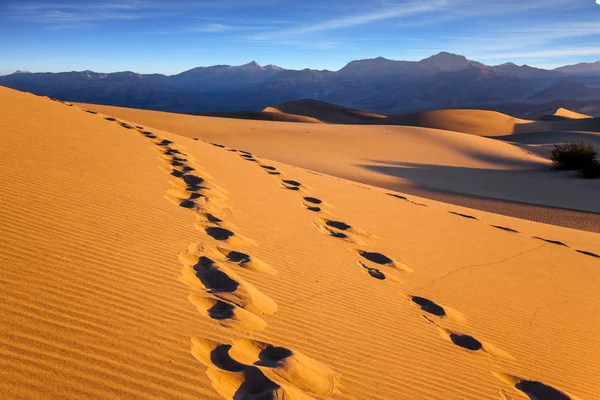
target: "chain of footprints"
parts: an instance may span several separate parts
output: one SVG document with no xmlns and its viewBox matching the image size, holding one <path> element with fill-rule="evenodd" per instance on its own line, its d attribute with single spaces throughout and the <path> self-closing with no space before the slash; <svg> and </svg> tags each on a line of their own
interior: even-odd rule
<svg viewBox="0 0 600 400">
<path fill-rule="evenodd" d="M 231 246 L 250 247 L 256 245 L 253 241 L 238 234 L 234 225 L 226 222 L 220 217 L 227 212 L 227 193 L 213 183 L 209 175 L 195 164 L 192 158 L 170 140 L 163 139 L 139 126 L 133 126 L 110 117 L 104 117 L 108 121 L 115 122 L 127 129 L 136 129 L 154 143 L 171 176 L 174 189 L 169 190 L 166 197 L 172 202 L 195 213 L 197 221 L 196 226 L 206 241 L 191 244 L 187 252 L 179 255 L 183 268 L 180 279 L 195 291 L 188 298 L 203 316 L 216 320 L 225 327 L 247 330 L 262 330 L 267 326 L 261 315 L 274 313 L 277 309 L 275 302 L 236 274 L 233 268 L 242 268 L 259 273 L 276 274 L 273 268 L 249 255 L 229 248 Z M 229 344 L 224 344 L 196 336 L 192 341 L 192 353 L 197 360 L 204 364 L 215 389 L 223 398 L 239 400 L 254 399 L 313 399 L 312 395 L 327 396 L 339 392 L 339 375 L 329 367 L 298 352 L 251 339 L 238 339 Z M 238 153 L 245 160 L 257 163 L 265 172 L 281 177 L 281 188 L 301 193 L 303 206 L 308 210 L 322 215 L 313 221 L 313 225 L 323 234 L 358 245 L 366 245 L 365 239 L 374 237 L 365 231 L 343 222 L 331 219 L 325 202 L 309 195 L 311 191 L 299 182 L 285 177 L 276 168 L 263 163 L 249 152 L 231 149 L 225 150 Z M 493 357 L 512 358 L 509 354 L 484 341 L 479 340 L 465 333 L 452 331 L 443 327 L 444 318 L 463 323 L 462 314 L 429 299 L 415 295 L 408 295 L 407 299 L 422 311 L 423 320 L 436 328 L 443 339 L 470 352 L 480 352 Z M 531 400 L 581 400 L 543 383 L 495 371 L 495 376 L 527 395 Z M 373 278 L 383 281 L 387 277 L 381 269 L 385 267 L 411 273 L 411 268 L 385 255 L 356 248 L 352 248 L 361 258 L 357 264 Z M 512 398 L 504 390 L 499 390 L 500 398 L 507 400 Z M 417 205 L 426 206 L 399 195 L 389 194 Z M 472 216 L 451 212 L 465 218 L 478 219 Z M 565 245 L 560 242 L 537 238 L 551 243 Z M 517 232 L 509 228 L 491 225 L 500 229 Z M 215 146 L 225 148 L 222 144 L 211 143 Z M 594 253 L 578 252 L 597 257 Z M 91 110 L 83 110 L 92 114 L 97 113 Z M 368 262 L 378 265 L 372 268 Z"/>
<path fill-rule="evenodd" d="M 222 217 L 228 212 L 226 191 L 215 184 L 209 174 L 197 165 L 192 157 L 186 153 L 182 147 L 139 126 L 133 126 L 112 117 L 103 117 L 107 121 L 120 124 L 123 128 L 136 130 L 150 140 L 164 164 L 163 169 L 172 177 L 168 182 L 174 187 L 164 196 L 171 202 L 194 213 L 196 218 L 196 226 L 204 241 L 190 244 L 188 251 L 180 254 L 179 259 L 183 266 L 180 279 L 194 291 L 187 298 L 203 316 L 216 321 L 224 327 L 249 331 L 264 330 L 267 324 L 260 316 L 274 313 L 278 310 L 275 302 L 237 274 L 234 269 L 240 268 L 258 273 L 277 274 L 276 269 L 246 253 L 233 249 L 242 247 L 249 248 L 256 246 L 255 242 L 237 233 L 237 228 Z M 237 400 L 272 399 L 307 400 L 339 393 L 339 374 L 328 366 L 299 352 L 256 340 L 244 339 L 233 340 L 230 344 L 220 343 L 201 337 L 193 337 L 191 354 L 207 368 L 206 372 L 215 390 L 224 398 Z M 98 114 L 91 110 L 82 110 L 92 114 Z"/>
<path fill-rule="evenodd" d="M 382 281 L 386 280 L 386 273 L 384 269 L 397 270 L 407 273 L 413 273 L 411 268 L 384 254 L 363 249 L 374 236 L 363 230 L 341 221 L 331 219 L 332 213 L 327 210 L 327 203 L 310 195 L 310 189 L 298 181 L 288 178 L 274 167 L 262 162 L 259 158 L 249 152 L 227 148 L 221 144 L 210 143 L 214 146 L 223 148 L 231 152 L 237 152 L 242 159 L 255 163 L 267 173 L 278 177 L 282 188 L 299 193 L 302 197 L 302 204 L 306 209 L 320 215 L 311 223 L 322 233 L 331 237 L 349 242 L 362 248 L 351 248 L 359 257 L 357 264 L 372 277 Z M 441 337 L 449 343 L 473 353 L 482 353 L 488 356 L 512 359 L 511 355 L 485 341 L 477 339 L 469 334 L 448 329 L 443 326 L 446 319 L 459 323 L 465 323 L 462 314 L 449 308 L 439 304 L 432 300 L 416 295 L 408 295 L 407 299 L 424 313 L 421 316 L 426 322 L 436 328 Z M 576 396 L 569 395 L 544 383 L 523 378 L 497 371 L 492 371 L 495 376 L 527 395 L 531 400 L 578 400 Z M 414 205 L 426 206 L 399 195 L 389 194 L 407 201 Z M 507 400 L 512 398 L 503 390 L 498 390 L 500 397 Z M 510 229 L 494 226 L 501 229 Z"/>
</svg>

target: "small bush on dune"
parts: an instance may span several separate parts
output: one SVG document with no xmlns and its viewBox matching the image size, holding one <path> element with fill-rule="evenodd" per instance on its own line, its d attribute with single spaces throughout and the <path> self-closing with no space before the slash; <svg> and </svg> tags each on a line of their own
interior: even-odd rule
<svg viewBox="0 0 600 400">
<path fill-rule="evenodd" d="M 580 171 L 586 169 L 593 168 L 593 164 L 598 162 L 596 159 L 597 152 L 592 144 L 581 142 L 569 142 L 567 143 L 555 144 L 554 148 L 551 152 L 551 159 L 557 169 L 564 170 L 576 170 Z"/>
<path fill-rule="evenodd" d="M 590 161 L 587 161 L 578 171 L 581 177 L 588 179 L 596 179 L 600 178 L 600 160 L 597 158 L 595 158 Z"/>
</svg>

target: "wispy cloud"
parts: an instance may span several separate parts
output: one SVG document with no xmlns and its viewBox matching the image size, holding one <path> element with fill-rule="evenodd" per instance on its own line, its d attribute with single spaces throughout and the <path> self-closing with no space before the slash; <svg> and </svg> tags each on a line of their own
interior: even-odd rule
<svg viewBox="0 0 600 400">
<path fill-rule="evenodd" d="M 207 24 L 194 27 L 190 28 L 189 31 L 195 32 L 212 33 L 216 33 L 230 31 L 235 29 L 235 27 L 234 26 L 218 23 L 209 23 L 211 24 Z"/>
<path fill-rule="evenodd" d="M 10 5 L 8 8 L 8 16 L 14 19 L 30 22 L 44 23 L 49 25 L 78 26 L 82 23 L 98 21 L 115 20 L 131 20 L 148 16 L 142 12 L 149 7 L 151 3 L 135 0 L 126 0 L 121 2 L 93 3 L 86 2 L 76 3 L 69 2 L 55 3 L 48 3 L 26 2 Z"/>
<path fill-rule="evenodd" d="M 439 0 L 435 1 L 415 1 L 391 6 L 374 11 L 366 13 L 335 18 L 330 19 L 315 23 L 295 27 L 251 36 L 250 39 L 257 40 L 267 40 L 304 35 L 314 33 L 355 27 L 372 23 L 384 20 L 398 19 L 439 10 L 449 5 L 449 0 Z"/>
</svg>

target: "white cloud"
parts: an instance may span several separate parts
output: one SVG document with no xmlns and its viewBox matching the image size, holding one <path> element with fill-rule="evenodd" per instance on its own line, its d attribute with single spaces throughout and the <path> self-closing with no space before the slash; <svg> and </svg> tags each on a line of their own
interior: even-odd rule
<svg viewBox="0 0 600 400">
<path fill-rule="evenodd" d="M 375 11 L 358 15 L 354 15 L 331 19 L 312 24 L 251 36 L 250 38 L 256 40 L 268 40 L 280 38 L 341 29 L 359 26 L 379 21 L 408 17 L 429 12 L 437 11 L 449 4 L 449 0 L 438 0 L 425 2 L 420 1 L 396 5 Z"/>
<path fill-rule="evenodd" d="M 235 28 L 233 26 L 217 23 L 211 23 L 209 24 L 203 25 L 192 28 L 191 31 L 197 32 L 212 33 L 216 33 L 229 31 Z"/>
</svg>

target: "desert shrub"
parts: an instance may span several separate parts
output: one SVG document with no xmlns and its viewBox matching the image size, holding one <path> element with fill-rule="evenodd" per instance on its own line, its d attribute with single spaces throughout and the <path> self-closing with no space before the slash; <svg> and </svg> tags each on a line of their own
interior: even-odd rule
<svg viewBox="0 0 600 400">
<path fill-rule="evenodd" d="M 581 142 L 569 142 L 567 143 L 555 144 L 553 149 L 550 154 L 552 162 L 557 169 L 564 170 L 580 170 L 592 168 L 595 161 L 597 162 L 596 158 L 597 152 L 592 144 Z"/>
<path fill-rule="evenodd" d="M 589 179 L 596 179 L 600 178 L 600 160 L 596 157 L 589 161 L 586 161 L 582 167 L 578 171 L 581 177 Z"/>
</svg>

